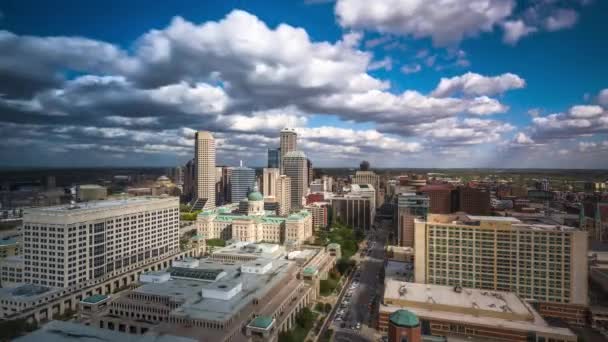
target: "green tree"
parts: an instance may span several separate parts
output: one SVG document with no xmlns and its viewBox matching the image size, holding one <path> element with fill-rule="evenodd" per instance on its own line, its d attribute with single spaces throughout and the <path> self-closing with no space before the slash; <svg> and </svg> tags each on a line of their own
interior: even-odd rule
<svg viewBox="0 0 608 342">
<path fill-rule="evenodd" d="M 327 313 L 331 312 L 332 306 L 330 303 L 325 303 L 325 307 L 324 308 L 326 313 Z"/>
</svg>

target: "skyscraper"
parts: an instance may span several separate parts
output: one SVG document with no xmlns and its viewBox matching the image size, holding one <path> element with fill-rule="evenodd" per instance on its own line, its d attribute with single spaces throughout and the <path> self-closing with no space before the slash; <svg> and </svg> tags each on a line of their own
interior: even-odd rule
<svg viewBox="0 0 608 342">
<path fill-rule="evenodd" d="M 294 129 L 284 128 L 280 133 L 280 158 L 279 165 L 281 170 L 281 174 L 285 174 L 285 172 L 283 164 L 283 160 L 286 154 L 293 151 L 297 151 L 297 134 Z"/>
<path fill-rule="evenodd" d="M 270 168 L 275 168 L 279 169 L 280 165 L 279 166 L 280 158 L 280 148 L 276 148 L 278 149 L 268 149 L 268 156 L 267 167 Z"/>
<path fill-rule="evenodd" d="M 255 183 L 255 170 L 247 167 L 242 166 L 241 162 L 241 166 L 232 168 L 230 179 L 231 189 L 231 199 L 232 203 L 237 203 L 247 197 L 248 193 L 252 191 L 254 187 Z"/>
<path fill-rule="evenodd" d="M 265 198 L 276 198 L 277 194 L 277 183 L 280 173 L 278 168 L 263 168 L 263 178 L 262 180 L 263 190 L 262 192 Z"/>
<path fill-rule="evenodd" d="M 196 176 L 195 201 L 193 205 L 193 210 L 207 209 L 211 209 L 215 207 L 216 177 L 216 152 L 215 141 L 210 132 L 204 131 L 200 131 L 195 133 L 195 162 Z"/>
<path fill-rule="evenodd" d="M 352 183 L 360 185 L 369 184 L 373 186 L 376 191 L 376 198 L 375 200 L 377 206 L 379 203 L 384 202 L 380 198 L 380 187 L 379 176 L 372 171 L 366 170 L 358 170 L 355 174 L 352 179 Z"/>
<path fill-rule="evenodd" d="M 289 214 L 291 209 L 291 179 L 284 175 L 280 175 L 277 180 L 277 199 L 278 205 L 277 214 L 280 216 L 284 216 Z"/>
<path fill-rule="evenodd" d="M 300 209 L 303 205 L 303 197 L 308 193 L 308 168 L 307 159 L 305 153 L 301 151 L 292 151 L 285 154 L 283 158 L 283 165 L 284 171 L 283 173 L 291 179 L 291 209 Z"/>
</svg>

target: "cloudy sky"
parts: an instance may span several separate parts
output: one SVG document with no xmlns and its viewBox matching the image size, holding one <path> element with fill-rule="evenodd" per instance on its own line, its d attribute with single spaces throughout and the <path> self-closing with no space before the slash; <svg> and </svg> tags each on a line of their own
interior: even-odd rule
<svg viewBox="0 0 608 342">
<path fill-rule="evenodd" d="M 299 145 L 317 166 L 354 166 L 364 158 L 377 167 L 531 167 L 608 168 L 608 47 L 605 24 L 608 2 L 600 0 L 391 0 L 195 1 L 19 1 L 0 2 L 0 166 L 167 166 L 185 163 L 193 153 L 193 133 L 197 130 L 213 130 L 218 146 L 218 164 L 235 165 L 241 158 L 247 165 L 260 166 L 266 164 L 266 148 L 278 146 L 278 131 L 284 127 L 295 127 L 300 135 Z"/>
</svg>

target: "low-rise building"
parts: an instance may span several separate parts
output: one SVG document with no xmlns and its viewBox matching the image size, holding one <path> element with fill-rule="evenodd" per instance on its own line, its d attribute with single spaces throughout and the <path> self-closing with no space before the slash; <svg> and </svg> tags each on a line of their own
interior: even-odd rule
<svg viewBox="0 0 608 342">
<path fill-rule="evenodd" d="M 385 289 L 383 301 L 379 308 L 378 329 L 385 332 L 389 330 L 389 321 L 394 320 L 392 315 L 405 308 L 420 320 L 421 334 L 426 335 L 453 337 L 483 341 L 525 342 L 530 341 L 540 341 L 573 342 L 577 341 L 577 336 L 568 329 L 549 325 L 531 306 L 513 293 L 438 285 L 411 283 L 389 279 L 385 280 Z"/>
</svg>

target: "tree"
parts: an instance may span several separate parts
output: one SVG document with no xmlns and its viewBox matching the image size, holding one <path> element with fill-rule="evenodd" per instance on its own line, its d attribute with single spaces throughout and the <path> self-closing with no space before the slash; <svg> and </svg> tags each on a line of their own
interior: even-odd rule
<svg viewBox="0 0 608 342">
<path fill-rule="evenodd" d="M 297 314 L 296 318 L 296 322 L 298 325 L 306 330 L 312 329 L 315 318 L 314 315 L 310 309 L 306 307 L 305 307 Z"/>
<path fill-rule="evenodd" d="M 325 303 L 325 308 L 324 308 L 326 313 L 329 313 L 331 311 L 332 307 L 333 306 L 329 303 Z"/>
</svg>

